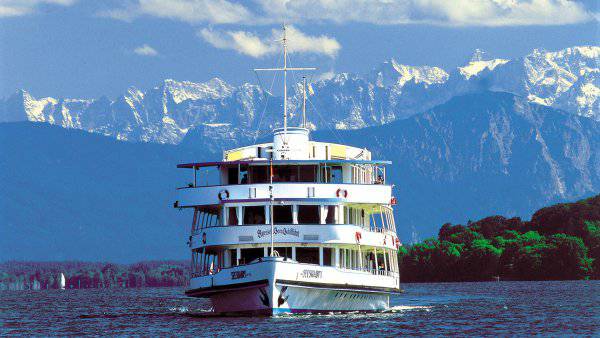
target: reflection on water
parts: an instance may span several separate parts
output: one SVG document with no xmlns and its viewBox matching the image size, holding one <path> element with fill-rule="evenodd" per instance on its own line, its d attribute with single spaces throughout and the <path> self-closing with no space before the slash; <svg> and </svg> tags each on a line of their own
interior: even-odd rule
<svg viewBox="0 0 600 338">
<path fill-rule="evenodd" d="M 107 335 L 120 334 L 187 335 L 207 333 L 221 335 L 316 335 L 339 334 L 356 336 L 364 334 L 375 335 L 502 335 L 517 334 L 522 335 L 541 334 L 552 335 L 569 334 L 598 335 L 600 331 L 600 281 L 568 281 L 564 282 L 518 282 L 403 284 L 406 293 L 392 298 L 392 309 L 381 313 L 346 313 L 283 315 L 272 317 L 217 317 L 211 314 L 209 301 L 184 297 L 180 288 L 101 290 L 0 291 L 0 334 L 27 335 L 81 335 L 86 334 Z"/>
</svg>

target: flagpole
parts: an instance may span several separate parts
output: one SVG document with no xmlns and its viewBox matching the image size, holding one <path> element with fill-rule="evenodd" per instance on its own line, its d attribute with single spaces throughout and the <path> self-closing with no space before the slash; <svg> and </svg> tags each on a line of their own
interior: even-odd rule
<svg viewBox="0 0 600 338">
<path fill-rule="evenodd" d="M 273 257 L 274 247 L 274 228 L 273 203 L 274 199 L 273 192 L 273 171 L 272 160 L 271 158 L 269 162 L 270 164 L 270 184 L 269 188 L 270 196 L 270 213 L 271 235 L 271 251 L 269 256 Z"/>
</svg>

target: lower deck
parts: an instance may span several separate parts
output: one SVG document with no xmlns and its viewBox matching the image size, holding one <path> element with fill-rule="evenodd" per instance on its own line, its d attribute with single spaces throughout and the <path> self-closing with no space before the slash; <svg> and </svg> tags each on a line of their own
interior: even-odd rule
<svg viewBox="0 0 600 338">
<path fill-rule="evenodd" d="M 245 265 L 222 269 L 216 273 L 192 278 L 186 294 L 192 297 L 203 297 L 210 298 L 215 312 L 222 313 L 272 314 L 281 313 L 333 311 L 379 311 L 387 309 L 389 304 L 389 295 L 400 291 L 398 274 L 376 275 L 366 271 L 344 269 L 332 266 L 319 266 L 301 263 L 280 257 L 264 257 L 256 262 Z"/>
</svg>

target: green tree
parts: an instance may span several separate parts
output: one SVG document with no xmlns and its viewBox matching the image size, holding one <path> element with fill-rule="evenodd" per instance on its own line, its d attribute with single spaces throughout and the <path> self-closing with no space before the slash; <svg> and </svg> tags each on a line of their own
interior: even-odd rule
<svg viewBox="0 0 600 338">
<path fill-rule="evenodd" d="M 592 269 L 592 260 L 587 255 L 588 249 L 584 244 L 581 238 L 564 234 L 555 234 L 549 237 L 548 246 L 544 253 L 544 267 L 548 279 L 559 279 L 563 280 L 570 279 L 581 279 L 590 276 Z"/>
</svg>

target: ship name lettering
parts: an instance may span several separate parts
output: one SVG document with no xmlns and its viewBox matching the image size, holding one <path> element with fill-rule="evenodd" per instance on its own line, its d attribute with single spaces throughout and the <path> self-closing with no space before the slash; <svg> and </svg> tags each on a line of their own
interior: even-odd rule
<svg viewBox="0 0 600 338">
<path fill-rule="evenodd" d="M 318 270 L 303 270 L 301 274 L 302 277 L 305 278 L 322 278 L 322 271 Z"/>
<path fill-rule="evenodd" d="M 274 227 L 274 234 L 277 235 L 292 236 L 299 237 L 299 230 L 295 229 L 291 227 Z M 260 238 L 271 235 L 271 229 L 265 230 L 258 229 L 257 234 L 258 238 Z"/>
<path fill-rule="evenodd" d="M 241 270 L 239 271 L 232 271 L 231 274 L 231 278 L 232 280 L 237 279 L 241 279 L 247 277 L 248 275 L 246 271 L 247 270 Z"/>
</svg>

